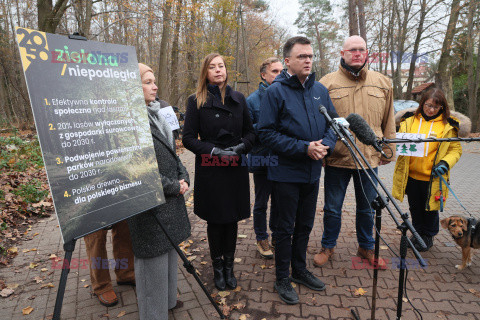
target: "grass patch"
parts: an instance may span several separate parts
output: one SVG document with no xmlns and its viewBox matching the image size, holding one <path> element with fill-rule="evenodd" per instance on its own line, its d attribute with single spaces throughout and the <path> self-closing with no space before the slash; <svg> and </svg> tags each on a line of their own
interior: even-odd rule
<svg viewBox="0 0 480 320">
<path fill-rule="evenodd" d="M 0 137 L 0 169 L 11 170 L 21 172 L 31 167 L 43 167 L 43 161 L 39 142 L 37 136 L 30 140 L 24 140 L 17 136 L 10 136 L 8 137 Z"/>
<path fill-rule="evenodd" d="M 23 200 L 27 203 L 36 203 L 44 199 L 49 193 L 49 191 L 47 190 L 42 189 L 41 184 L 38 180 L 35 179 L 31 181 L 31 184 L 26 185 L 22 185 L 11 192 L 18 196 L 23 198 Z"/>
</svg>

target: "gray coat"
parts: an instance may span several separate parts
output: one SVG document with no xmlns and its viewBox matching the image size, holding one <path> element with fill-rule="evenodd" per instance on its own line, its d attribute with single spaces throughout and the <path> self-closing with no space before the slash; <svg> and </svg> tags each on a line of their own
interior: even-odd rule
<svg viewBox="0 0 480 320">
<path fill-rule="evenodd" d="M 161 177 L 166 203 L 134 216 L 128 220 L 131 235 L 134 254 L 136 258 L 150 258 L 162 255 L 173 248 L 158 224 L 152 213 L 155 213 L 159 218 L 176 245 L 187 239 L 191 234 L 191 228 L 186 209 L 184 195 L 179 195 L 180 187 L 179 180 L 184 179 L 190 186 L 189 176 L 187 171 L 174 151 L 161 133 L 154 127 L 150 125 L 160 175 Z"/>
</svg>

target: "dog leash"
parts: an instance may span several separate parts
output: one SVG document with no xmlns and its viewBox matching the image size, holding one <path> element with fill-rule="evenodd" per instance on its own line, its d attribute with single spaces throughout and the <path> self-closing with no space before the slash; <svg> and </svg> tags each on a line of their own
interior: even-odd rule
<svg viewBox="0 0 480 320">
<path fill-rule="evenodd" d="M 444 203 L 443 199 L 444 199 L 443 195 L 442 186 L 442 182 L 446 185 L 451 194 L 453 195 L 464 210 L 473 218 L 473 216 L 466 208 L 461 202 L 452 189 L 448 183 L 441 174 L 439 177 L 440 179 L 439 183 L 440 197 L 440 212 L 443 212 Z"/>
</svg>

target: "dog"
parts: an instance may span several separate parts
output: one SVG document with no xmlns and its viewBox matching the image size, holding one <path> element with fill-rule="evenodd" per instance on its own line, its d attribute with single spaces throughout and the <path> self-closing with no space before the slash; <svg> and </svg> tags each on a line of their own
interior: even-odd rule
<svg viewBox="0 0 480 320">
<path fill-rule="evenodd" d="M 454 240 L 462 249 L 462 264 L 454 266 L 459 270 L 463 270 L 465 267 L 469 267 L 471 265 L 472 257 L 472 248 L 476 249 L 480 248 L 480 221 L 473 218 L 467 219 L 463 217 L 459 216 L 453 216 L 441 220 L 441 224 L 442 228 L 447 229 L 450 233 Z"/>
</svg>

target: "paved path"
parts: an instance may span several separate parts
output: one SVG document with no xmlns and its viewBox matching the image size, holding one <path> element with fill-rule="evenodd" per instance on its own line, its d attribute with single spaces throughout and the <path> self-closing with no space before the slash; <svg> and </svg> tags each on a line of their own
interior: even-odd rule
<svg viewBox="0 0 480 320">
<path fill-rule="evenodd" d="M 301 304 L 288 306 L 281 302 L 273 288 L 274 274 L 273 260 L 263 260 L 256 250 L 251 218 L 240 223 L 236 258 L 242 259 L 234 265 L 240 289 L 225 297 L 226 310 L 235 306 L 231 313 L 231 319 L 351 319 L 350 308 L 357 308 L 362 319 L 370 319 L 372 280 L 373 270 L 352 268 L 352 259 L 355 255 L 357 247 L 354 225 L 354 193 L 349 191 L 345 201 L 343 217 L 343 225 L 334 260 L 321 269 L 313 267 L 311 258 L 319 249 L 323 226 L 321 222 L 323 202 L 323 186 L 319 195 L 317 220 L 309 244 L 308 267 L 328 284 L 325 292 L 317 293 L 302 286 L 298 287 Z M 480 265 L 478 261 L 479 251 L 471 267 L 461 272 L 457 271 L 454 266 L 460 263 L 461 253 L 445 230 L 441 230 L 431 250 L 423 255 L 430 265 L 424 270 L 416 269 L 408 271 L 407 280 L 408 296 L 425 319 L 480 319 Z M 15 288 L 15 294 L 7 298 L 0 298 L 0 319 L 51 319 L 61 270 L 52 269 L 51 253 L 63 258 L 63 250 L 56 219 L 52 217 L 33 225 L 31 232 L 40 234 L 30 241 L 24 242 L 18 247 L 19 255 L 14 259 L 12 267 L 0 269 L 0 277 Z M 120 297 L 120 303 L 112 308 L 102 307 L 91 293 L 88 269 L 79 268 L 71 270 L 68 280 L 62 312 L 62 319 L 138 319 L 135 290 L 127 286 L 114 286 Z M 464 205 L 480 219 L 480 200 L 478 196 L 480 189 L 480 143 L 466 145 L 464 154 L 452 173 L 452 186 Z M 169 319 L 219 319 L 215 311 L 194 279 L 182 266 L 179 270 L 179 298 L 185 303 L 182 308 L 170 312 Z M 395 319 L 398 282 L 398 271 L 393 263 L 395 256 L 382 242 L 381 256 L 389 259 L 389 269 L 379 273 L 376 319 Z M 192 223 L 192 242 L 187 250 L 208 289 L 218 295 L 212 284 L 205 223 L 192 214 L 190 205 L 189 210 Z M 396 254 L 400 236 L 387 212 L 383 213 L 382 235 Z M 380 168 L 379 175 L 390 191 L 394 165 L 390 164 Z M 442 217 L 458 213 L 463 214 L 463 209 L 451 198 Z M 84 241 L 78 241 L 73 257 L 77 259 L 86 259 Z M 193 176 L 193 155 L 186 151 L 180 156 Z M 416 319 L 411 306 L 404 301 L 403 308 L 403 319 Z M 27 316 L 22 315 L 22 308 L 32 307 L 33 311 Z M 361 287 L 367 294 L 358 297 L 353 294 Z M 28 268 L 32 262 L 38 265 L 34 268 Z M 414 258 L 410 252 L 408 257 L 412 263 Z M 41 283 L 36 283 L 35 277 L 40 277 Z M 42 286 L 51 283 L 54 287 Z M 37 251 L 22 252 L 32 249 Z M 404 202 L 401 207 L 406 210 Z"/>
</svg>

